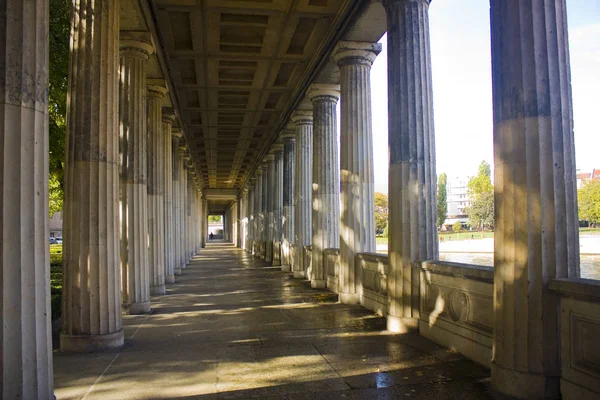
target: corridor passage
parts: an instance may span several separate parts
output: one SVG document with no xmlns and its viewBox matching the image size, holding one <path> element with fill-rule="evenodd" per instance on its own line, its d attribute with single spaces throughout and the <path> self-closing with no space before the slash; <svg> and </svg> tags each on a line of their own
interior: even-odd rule
<svg viewBox="0 0 600 400">
<path fill-rule="evenodd" d="M 215 243 L 208 246 L 168 288 L 167 295 L 152 298 L 152 315 L 124 316 L 126 344 L 121 350 L 96 354 L 54 354 L 56 399 L 238 399 L 242 398 L 302 400 L 307 399 L 491 399 L 488 387 L 489 371 L 417 335 L 392 335 L 385 332 L 385 320 L 361 307 L 336 304 L 336 296 L 325 290 L 312 290 L 309 283 L 292 279 L 289 274 L 255 259 L 229 244 Z"/>
</svg>

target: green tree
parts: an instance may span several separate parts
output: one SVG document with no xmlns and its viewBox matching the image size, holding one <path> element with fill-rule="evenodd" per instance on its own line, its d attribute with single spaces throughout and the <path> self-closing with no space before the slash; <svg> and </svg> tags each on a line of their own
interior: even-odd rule
<svg viewBox="0 0 600 400">
<path fill-rule="evenodd" d="M 457 221 L 452 226 L 453 231 L 457 233 L 461 230 L 462 226 L 461 222 Z"/>
<path fill-rule="evenodd" d="M 596 180 L 592 180 L 579 189 L 578 193 L 578 197 L 579 219 L 587 221 L 591 224 L 596 224 L 600 223 L 600 181 Z"/>
<path fill-rule="evenodd" d="M 63 196 L 66 126 L 66 105 L 68 84 L 70 26 L 72 0 L 51 0 L 49 14 L 50 19 L 49 34 L 49 85 L 48 100 L 49 122 L 49 211 L 50 217 L 56 212 L 62 210 Z"/>
<path fill-rule="evenodd" d="M 493 186 L 491 182 L 491 169 L 489 164 L 483 160 L 480 164 L 479 169 L 478 175 L 469 179 L 467 186 L 467 191 L 471 200 L 477 197 L 482 194 L 486 193 L 493 192 Z"/>
<path fill-rule="evenodd" d="M 374 197 L 375 209 L 375 219 L 376 231 L 380 232 L 384 232 L 387 226 L 388 222 L 388 197 L 384 194 L 376 192 Z"/>
<path fill-rule="evenodd" d="M 210 215 L 208 218 L 209 223 L 218 223 L 222 222 L 222 216 L 220 215 Z"/>
<path fill-rule="evenodd" d="M 494 209 L 494 201 L 493 186 L 491 182 L 491 165 L 483 160 L 480 164 L 477 176 L 470 179 L 467 185 L 467 190 L 471 204 L 466 210 L 470 221 L 471 226 L 479 228 L 483 230 L 485 226 L 493 227 Z"/>
<path fill-rule="evenodd" d="M 471 226 L 480 228 L 482 231 L 484 227 L 493 227 L 494 221 L 494 196 L 493 192 L 486 192 L 477 197 L 475 200 L 472 200 L 471 205 L 467 208 L 467 212 Z"/>
<path fill-rule="evenodd" d="M 447 177 L 446 173 L 442 173 L 438 178 L 437 208 L 437 221 L 438 229 L 442 227 L 443 224 L 447 217 L 447 212 L 448 210 L 447 205 Z"/>
</svg>

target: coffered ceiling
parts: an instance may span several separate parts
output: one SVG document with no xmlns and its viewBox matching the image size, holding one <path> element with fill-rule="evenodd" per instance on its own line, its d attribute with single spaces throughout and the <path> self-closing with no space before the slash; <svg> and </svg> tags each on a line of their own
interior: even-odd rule
<svg viewBox="0 0 600 400">
<path fill-rule="evenodd" d="M 158 31 L 179 105 L 180 117 L 193 158 L 205 188 L 240 188 L 268 149 L 294 106 L 303 99 L 306 86 L 317 73 L 322 61 L 339 38 L 341 28 L 355 9 L 358 2 L 349 0 L 154 0 Z"/>
</svg>

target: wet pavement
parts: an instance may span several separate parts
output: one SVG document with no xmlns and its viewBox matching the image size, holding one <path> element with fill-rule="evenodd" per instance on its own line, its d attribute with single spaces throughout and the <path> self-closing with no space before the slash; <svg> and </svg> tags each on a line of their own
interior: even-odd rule
<svg viewBox="0 0 600 400">
<path fill-rule="evenodd" d="M 55 392 L 57 399 L 287 399 L 292 400 L 327 399 L 492 399 L 489 389 L 489 371 L 415 334 L 393 335 L 385 331 L 385 319 L 361 307 L 336 304 L 338 297 L 325 290 L 311 289 L 309 282 L 297 280 L 229 245 L 213 244 L 202 251 L 163 296 L 154 297 L 152 315 L 124 316 L 126 343 L 123 349 L 96 354 L 54 354 L 55 374 Z"/>
</svg>

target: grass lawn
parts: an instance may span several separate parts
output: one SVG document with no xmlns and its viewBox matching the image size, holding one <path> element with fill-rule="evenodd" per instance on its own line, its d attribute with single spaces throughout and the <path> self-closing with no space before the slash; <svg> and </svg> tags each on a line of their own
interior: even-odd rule
<svg viewBox="0 0 600 400">
<path fill-rule="evenodd" d="M 51 302 L 52 320 L 58 319 L 61 315 L 62 289 L 62 244 L 52 244 L 50 247 L 50 270 Z"/>
</svg>

